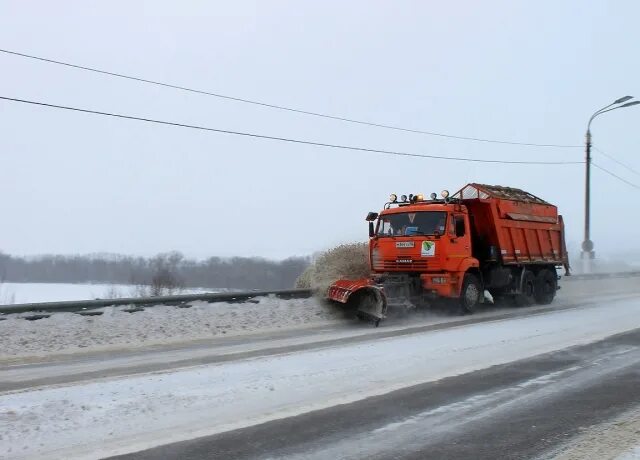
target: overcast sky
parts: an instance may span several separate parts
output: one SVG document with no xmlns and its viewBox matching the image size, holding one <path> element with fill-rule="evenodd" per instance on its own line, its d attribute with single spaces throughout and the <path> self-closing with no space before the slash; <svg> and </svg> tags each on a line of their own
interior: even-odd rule
<svg viewBox="0 0 640 460">
<path fill-rule="evenodd" d="M 587 120 L 594 111 L 625 94 L 640 96 L 639 1 L 324 1 L 320 2 L 286 1 L 0 1 L 0 48 L 61 60 L 228 95 L 368 121 L 457 135 L 537 143 L 583 144 Z M 0 251 L 15 254 L 116 252 L 144 255 L 175 249 L 193 257 L 255 255 L 276 258 L 307 254 L 343 242 L 366 239 L 365 212 L 381 208 L 389 193 L 428 193 L 446 188 L 453 191 L 470 181 L 521 187 L 559 206 L 567 224 L 569 249 L 576 251 L 582 239 L 584 204 L 584 165 L 527 166 L 451 162 L 320 148 L 99 117 L 0 101 L 0 216 Z M 349 124 L 177 91 L 0 54 L 0 95 L 239 131 L 390 150 L 508 160 L 582 161 L 583 148 L 556 149 L 470 142 Z M 593 170 L 593 239 L 599 254 L 638 248 L 639 191 L 595 169 Z M 640 172 L 640 106 L 607 113 L 593 123 L 594 145 Z M 594 162 L 640 185 L 640 177 L 594 152 Z"/>
</svg>

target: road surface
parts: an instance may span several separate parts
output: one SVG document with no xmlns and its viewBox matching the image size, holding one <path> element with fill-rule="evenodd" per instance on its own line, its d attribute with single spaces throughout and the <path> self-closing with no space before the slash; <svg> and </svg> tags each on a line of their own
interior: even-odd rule
<svg viewBox="0 0 640 460">
<path fill-rule="evenodd" d="M 558 448 L 590 426 L 615 417 L 640 404 L 640 329 L 595 343 L 416 386 L 360 401 L 242 429 L 154 448 L 145 451 L 111 458 L 121 460 L 156 460 L 170 458 L 186 460 L 214 459 L 464 459 L 527 459 L 558 455 Z M 608 452 L 614 456 L 625 452 L 617 446 Z"/>
<path fill-rule="evenodd" d="M 633 279 L 620 282 L 570 284 L 553 306 L 513 309 L 496 308 L 468 317 L 425 315 L 391 319 L 378 329 L 355 323 L 195 342 L 179 345 L 56 356 L 5 365 L 0 372 L 0 458 L 148 458 L 220 459 L 453 458 L 571 458 L 575 442 L 598 427 L 601 438 L 612 431 L 602 425 L 621 417 L 614 443 L 585 439 L 578 452 L 592 452 L 596 445 L 608 447 L 593 458 L 615 458 L 634 448 L 637 435 L 620 434 L 620 427 L 638 420 L 640 394 L 640 290 Z"/>
</svg>

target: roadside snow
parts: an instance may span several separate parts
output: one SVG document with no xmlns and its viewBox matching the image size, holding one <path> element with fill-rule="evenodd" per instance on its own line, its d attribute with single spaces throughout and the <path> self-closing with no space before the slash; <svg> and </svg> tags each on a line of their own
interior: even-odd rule
<svg viewBox="0 0 640 460">
<path fill-rule="evenodd" d="M 629 451 L 618 457 L 617 458 L 616 460 L 640 460 L 640 445 L 636 446 L 633 450 Z M 636 442 L 640 435 L 636 431 L 635 436 Z"/>
<path fill-rule="evenodd" d="M 191 308 L 181 308 L 170 306 L 157 306 L 133 313 L 123 311 L 126 307 L 109 307 L 101 309 L 104 313 L 99 316 L 84 316 L 72 313 L 55 313 L 48 318 L 32 321 L 21 319 L 20 315 L 8 315 L 6 320 L 0 321 L 0 359 L 34 356 L 83 350 L 99 350 L 116 346 L 130 348 L 135 346 L 188 341 L 227 335 L 237 335 L 251 332 L 326 324 L 339 321 L 342 317 L 338 309 L 324 304 L 313 298 L 284 300 L 273 297 L 261 297 L 254 303 L 219 303 L 193 302 Z"/>
<path fill-rule="evenodd" d="M 142 449 L 151 446 L 211 434 L 362 399 L 413 385 L 521 359 L 575 345 L 593 342 L 614 334 L 640 328 L 640 302 L 635 300 L 605 302 L 600 306 L 464 326 L 438 331 L 274 356 L 182 369 L 177 371 L 94 381 L 69 386 L 44 388 L 4 394 L 0 398 L 0 455 L 18 458 L 95 458 Z"/>
<path fill-rule="evenodd" d="M 579 460 L 583 459 L 614 460 L 640 460 L 640 412 L 640 407 L 635 407 L 612 420 L 590 428 L 577 438 L 546 457 L 556 460 Z"/>
</svg>

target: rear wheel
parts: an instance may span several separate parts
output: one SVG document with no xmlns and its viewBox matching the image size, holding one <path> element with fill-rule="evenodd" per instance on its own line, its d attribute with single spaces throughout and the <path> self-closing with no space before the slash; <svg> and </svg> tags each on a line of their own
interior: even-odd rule
<svg viewBox="0 0 640 460">
<path fill-rule="evenodd" d="M 527 270 L 524 274 L 522 282 L 522 288 L 520 293 L 514 296 L 514 301 L 516 305 L 522 307 L 529 306 L 533 305 L 536 301 L 536 277 L 531 271 Z"/>
<path fill-rule="evenodd" d="M 474 274 L 468 273 L 464 276 L 459 302 L 461 313 L 466 314 L 474 313 L 479 302 L 482 292 L 480 283 L 477 277 Z"/>
<path fill-rule="evenodd" d="M 535 296 L 536 302 L 543 305 L 550 304 L 553 300 L 556 294 L 557 288 L 557 276 L 554 270 L 546 269 L 542 269 L 536 277 Z"/>
</svg>

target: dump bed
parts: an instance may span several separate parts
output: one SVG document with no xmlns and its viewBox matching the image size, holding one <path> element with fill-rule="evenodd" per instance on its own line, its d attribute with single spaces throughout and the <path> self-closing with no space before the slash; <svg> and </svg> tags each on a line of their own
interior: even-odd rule
<svg viewBox="0 0 640 460">
<path fill-rule="evenodd" d="M 472 230 L 472 240 L 474 256 L 482 262 L 498 261 L 506 265 L 521 264 L 548 264 L 565 265 L 568 269 L 568 257 L 566 249 L 562 216 L 558 215 L 557 207 L 525 191 L 513 188 L 470 183 L 452 197 L 459 199 L 468 208 Z"/>
</svg>

